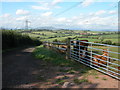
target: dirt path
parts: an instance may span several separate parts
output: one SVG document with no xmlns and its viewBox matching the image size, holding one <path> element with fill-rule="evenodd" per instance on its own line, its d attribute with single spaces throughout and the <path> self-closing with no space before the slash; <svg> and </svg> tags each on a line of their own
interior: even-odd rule
<svg viewBox="0 0 120 90">
<path fill-rule="evenodd" d="M 32 57 L 31 54 L 31 52 L 35 49 L 33 48 L 25 48 L 27 49 L 13 51 L 6 54 L 4 55 L 3 53 L 3 61 L 2 59 L 3 63 L 2 61 L 3 65 L 3 71 L 2 75 L 3 79 L 2 82 L 3 80 L 3 88 L 6 87 L 12 87 L 19 86 L 23 84 L 34 83 L 32 82 L 37 82 L 37 80 L 33 74 L 31 73 L 36 70 L 40 70 L 42 68 L 39 65 L 41 61 L 42 60 L 38 60 Z"/>
<path fill-rule="evenodd" d="M 97 76 L 90 75 L 86 78 L 90 81 L 90 83 L 86 82 L 84 82 L 81 84 L 75 84 L 73 81 L 73 79 L 77 77 L 77 78 L 81 78 L 84 77 L 80 74 L 79 74 L 80 72 L 71 73 L 61 72 L 60 69 L 70 69 L 70 67 L 65 67 L 53 66 L 47 63 L 42 60 L 35 59 L 32 55 L 31 52 L 35 49 L 32 47 L 30 48 L 23 49 L 21 50 L 17 50 L 3 54 L 3 71 L 2 75 L 3 88 L 11 87 L 14 88 L 47 88 L 60 87 L 66 88 L 64 87 L 73 88 L 118 88 L 118 80 L 112 78 L 106 75 L 100 74 L 100 72 L 99 71 Z M 55 81 L 57 80 L 60 80 L 59 78 L 66 80 L 66 81 L 61 84 L 55 83 L 59 81 Z M 103 79 L 104 78 L 106 79 Z"/>
</svg>

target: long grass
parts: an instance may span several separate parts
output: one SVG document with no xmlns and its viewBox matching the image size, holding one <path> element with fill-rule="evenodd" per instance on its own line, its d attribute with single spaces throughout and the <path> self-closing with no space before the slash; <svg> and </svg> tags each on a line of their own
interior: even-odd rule
<svg viewBox="0 0 120 90">
<path fill-rule="evenodd" d="M 27 35 L 23 35 L 19 33 L 15 32 L 17 31 L 7 30 L 2 30 L 2 49 L 4 50 L 13 48 L 26 46 L 35 45 L 41 45 L 39 44 L 43 43 L 35 38 L 32 38 Z"/>
</svg>

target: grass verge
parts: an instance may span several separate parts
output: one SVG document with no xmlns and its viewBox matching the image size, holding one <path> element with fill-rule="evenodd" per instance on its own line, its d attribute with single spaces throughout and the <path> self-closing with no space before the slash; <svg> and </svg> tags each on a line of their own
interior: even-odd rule
<svg viewBox="0 0 120 90">
<path fill-rule="evenodd" d="M 41 59 L 47 62 L 47 63 L 51 63 L 52 65 L 64 67 L 72 67 L 73 69 L 78 71 L 79 70 L 84 70 L 84 74 L 85 73 L 89 70 L 92 69 L 88 67 L 73 60 L 66 60 L 64 57 L 66 56 L 63 54 L 58 53 L 55 51 L 50 49 L 44 48 L 42 45 L 37 47 L 36 48 L 33 52 L 33 54 L 36 58 Z M 66 72 L 70 71 L 68 72 L 73 73 L 73 71 L 66 70 L 61 70 L 61 71 Z"/>
</svg>

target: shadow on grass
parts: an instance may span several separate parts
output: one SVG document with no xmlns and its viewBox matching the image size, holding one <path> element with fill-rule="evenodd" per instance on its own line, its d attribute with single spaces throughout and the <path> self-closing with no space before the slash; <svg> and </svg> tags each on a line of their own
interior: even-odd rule
<svg viewBox="0 0 120 90">
<path fill-rule="evenodd" d="M 64 67 L 71 67 L 75 69 L 76 70 L 82 70 L 83 74 L 84 73 L 88 71 L 92 69 L 76 61 L 72 60 L 66 60 L 65 58 L 65 54 L 61 54 L 57 52 L 52 50 L 53 49 L 48 49 L 41 46 L 39 47 L 37 47 L 36 50 L 34 50 L 33 54 L 36 58 L 41 59 L 47 62 L 52 64 L 52 65 Z"/>
<path fill-rule="evenodd" d="M 64 73 L 60 76 L 70 74 L 74 75 L 74 77 L 72 79 L 74 83 L 74 79 L 80 77 L 80 76 L 84 76 L 84 78 L 85 80 L 82 81 L 85 82 L 83 81 L 87 82 L 85 81 L 89 82 L 85 79 L 86 74 L 85 76 L 85 74 L 90 73 L 88 74 L 93 74 L 93 75 L 97 73 L 95 72 L 89 73 L 90 70 L 94 70 L 93 69 L 73 60 L 66 60 L 65 58 L 65 54 L 61 54 L 51 49 L 48 49 L 41 46 L 38 47 L 34 50 L 33 55 L 34 56 L 38 59 L 41 59 L 47 63 L 47 64 L 50 64 L 53 66 L 49 67 L 49 65 L 48 66 L 49 69 L 53 67 L 54 68 L 56 68 L 56 66 L 60 68 L 58 69 L 54 72 L 53 71 L 54 75 L 51 77 L 49 78 L 54 78 L 55 80 L 56 74 L 57 72 L 61 73 L 59 72 Z M 56 78 L 56 83 L 61 83 L 59 84 L 66 82 L 66 80 L 58 78 L 57 80 Z M 61 74 L 56 75 L 58 76 Z"/>
</svg>

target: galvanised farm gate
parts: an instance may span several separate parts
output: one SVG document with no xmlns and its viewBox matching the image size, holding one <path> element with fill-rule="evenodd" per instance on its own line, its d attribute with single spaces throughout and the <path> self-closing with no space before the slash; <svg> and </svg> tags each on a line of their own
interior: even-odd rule
<svg viewBox="0 0 120 90">
<path fill-rule="evenodd" d="M 116 46 L 104 44 L 88 42 L 87 40 L 71 40 L 69 39 L 66 43 L 54 42 L 44 42 L 44 46 L 46 47 L 46 46 L 50 48 L 50 47 L 66 53 L 66 58 L 72 59 L 77 61 L 92 68 L 104 73 L 115 78 L 120 80 L 120 61 L 119 57 L 120 53 L 117 52 L 119 51 L 113 52 L 112 50 L 114 49 L 119 50 L 120 48 L 120 46 Z"/>
</svg>

